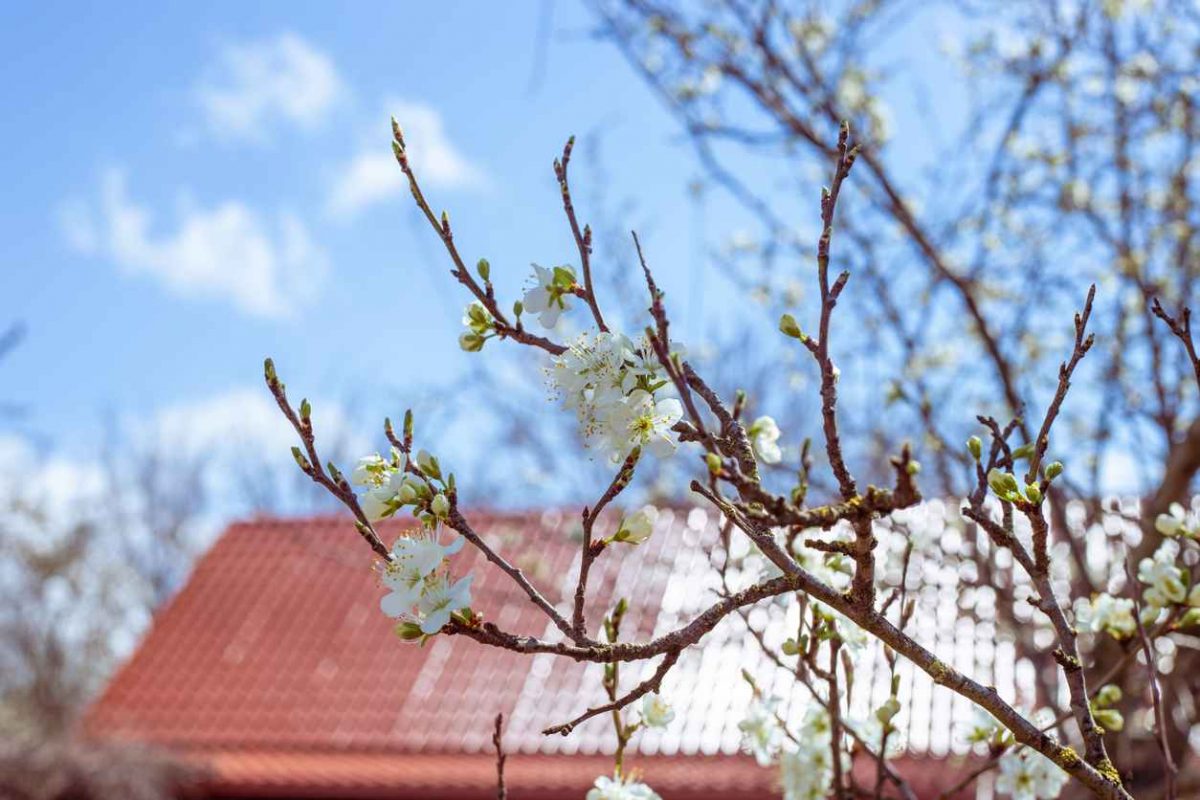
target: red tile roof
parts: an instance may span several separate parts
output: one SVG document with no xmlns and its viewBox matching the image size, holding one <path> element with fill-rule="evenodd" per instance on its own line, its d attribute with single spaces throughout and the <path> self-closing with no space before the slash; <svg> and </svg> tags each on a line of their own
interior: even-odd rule
<svg viewBox="0 0 1200 800">
<path fill-rule="evenodd" d="M 382 591 L 372 569 L 372 554 L 344 518 L 264 520 L 233 525 L 199 562 L 185 588 L 161 611 L 134 657 L 121 669 L 85 717 L 85 731 L 96 738 L 139 741 L 164 746 L 213 767 L 217 791 L 257 796 L 330 792 L 349 797 L 414 792 L 423 797 L 493 784 L 490 736 L 495 713 L 505 713 L 510 780 L 529 795 L 559 787 L 578 793 L 611 767 L 612 735 L 605 717 L 581 724 L 570 737 L 543 737 L 540 731 L 602 701 L 598 665 L 492 650 L 460 637 L 437 636 L 423 648 L 401 643 L 377 607 Z M 682 659 L 664 684 L 664 693 L 680 712 L 668 730 L 639 733 L 631 760 L 665 796 L 696 787 L 714 790 L 728 786 L 765 792 L 774 776 L 738 754 L 738 729 L 750 691 L 737 676 L 743 667 L 766 670 L 753 638 L 737 619 L 727 620 Z M 715 521 L 703 511 L 663 512 L 655 535 L 645 547 L 614 547 L 603 555 L 592 572 L 597 596 L 589 615 L 593 628 L 616 595 L 631 598 L 627 638 L 644 638 L 676 627 L 712 601 L 715 576 L 707 555 L 715 538 Z M 474 517 L 477 529 L 564 609 L 571 595 L 579 547 L 570 534 L 575 519 L 551 513 Z M 544 617 L 510 581 L 468 546 L 452 562 L 455 574 L 475 573 L 473 607 L 507 630 L 555 638 Z M 947 738 L 950 702 L 914 713 L 911 720 Z M 866 662 L 857 670 L 865 704 L 887 681 Z M 650 674 L 652 664 L 626 666 L 625 686 Z M 964 669 L 961 647 L 944 656 Z M 401 530 L 396 524 L 384 527 L 385 540 Z"/>
</svg>

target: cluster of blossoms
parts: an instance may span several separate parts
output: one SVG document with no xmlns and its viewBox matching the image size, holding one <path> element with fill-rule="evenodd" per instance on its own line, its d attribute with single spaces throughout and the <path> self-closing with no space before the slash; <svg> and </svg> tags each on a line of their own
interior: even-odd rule
<svg viewBox="0 0 1200 800">
<path fill-rule="evenodd" d="M 418 453 L 414 464 L 410 465 L 404 454 L 394 451 L 388 460 L 377 454 L 362 458 L 351 474 L 351 483 L 365 488 L 358 496 L 359 505 L 369 520 L 376 521 L 392 516 L 403 507 L 412 506 L 412 513 L 428 525 L 433 525 L 449 512 L 449 502 L 444 492 L 437 489 L 436 482 L 444 485 L 439 464 L 435 457 L 423 450 Z"/>
<path fill-rule="evenodd" d="M 1152 557 L 1142 559 L 1138 566 L 1137 578 L 1141 586 L 1141 621 L 1147 626 L 1163 620 L 1173 609 L 1185 608 L 1181 624 L 1190 624 L 1200 620 L 1200 583 L 1190 585 L 1189 571 L 1180 565 L 1181 538 L 1195 536 L 1196 527 L 1190 526 L 1181 506 L 1159 516 L 1155 524 L 1159 531 L 1174 537 L 1164 540 Z M 1107 633 L 1118 639 L 1129 638 L 1137 632 L 1134 600 L 1101 593 L 1090 599 L 1078 599 L 1074 606 L 1077 625 L 1084 630 Z"/>
<path fill-rule="evenodd" d="M 999 759 L 999 769 L 995 785 L 997 793 L 1010 797 L 1014 800 L 1051 800 L 1058 797 L 1069 776 L 1059 767 L 1036 751 L 1017 746 L 1011 734 L 983 709 L 977 707 L 974 720 L 967 728 L 966 740 L 973 744 L 983 743 L 995 748 L 1007 748 Z M 1111 730 L 1120 730 L 1120 726 L 1111 720 L 1120 717 L 1119 713 L 1104 707 L 1120 699 L 1120 691 L 1113 686 L 1105 686 L 1099 693 L 1096 701 L 1097 719 L 1106 713 L 1104 725 Z M 1055 716 L 1047 709 L 1042 709 L 1031 716 L 1037 724 L 1048 724 Z"/>
<path fill-rule="evenodd" d="M 373 521 L 391 516 L 404 506 L 411 506 L 413 514 L 423 522 L 421 527 L 400 537 L 391 549 L 391 560 L 382 567 L 381 582 L 390 592 L 380 599 L 381 610 L 388 616 L 399 620 L 396 633 L 404 640 L 410 641 L 435 634 L 450 621 L 452 614 L 469 611 L 471 575 L 452 581 L 448 569 L 447 558 L 462 549 L 465 540 L 456 537 L 448 546 L 441 543 L 441 520 L 448 516 L 450 505 L 446 494 L 437 488 L 453 484 L 443 481 L 437 458 L 421 450 L 411 468 L 404 454 L 394 451 L 388 460 L 377 454 L 361 458 L 351 476 L 352 483 L 365 488 L 357 497 L 364 514 Z"/>
<path fill-rule="evenodd" d="M 822 709 L 814 707 L 806 713 L 796 737 L 797 742 L 794 748 L 785 749 L 780 756 L 780 780 L 785 800 L 821 800 L 829 795 L 833 777 L 832 730 L 828 714 Z M 843 749 L 844 769 L 849 770 L 851 764 Z"/>
<path fill-rule="evenodd" d="M 401 620 L 396 632 L 405 640 L 413 640 L 438 633 L 449 621 L 453 614 L 469 610 L 472 576 L 468 575 L 452 582 L 446 559 L 461 549 L 464 540 L 457 538 L 449 545 L 441 545 L 437 529 L 424 528 L 397 539 L 392 550 L 392 561 L 384 566 L 381 581 L 390 592 L 379 601 L 385 615 Z"/>
<path fill-rule="evenodd" d="M 553 392 L 562 397 L 565 408 L 575 411 L 584 439 L 599 444 L 618 461 L 637 446 L 662 458 L 673 454 L 677 443 L 671 429 L 682 417 L 682 405 L 677 398 L 660 396 L 669 383 L 662 375 L 655 355 L 647 340 L 637 344 L 624 335 L 608 332 L 579 336 L 564 353 L 554 359 L 548 371 L 548 379 Z"/>
<path fill-rule="evenodd" d="M 742 747 L 755 757 L 760 766 L 769 766 L 777 762 L 780 770 L 780 783 L 786 800 L 820 800 L 829 796 L 833 781 L 832 730 L 828 714 L 824 709 L 814 705 L 807 710 L 795 735 L 789 738 L 792 743 L 784 746 L 785 736 L 777 711 L 778 699 L 766 698 L 755 702 L 739 725 L 742 735 Z M 848 756 L 843 748 L 842 755 L 846 770 L 850 767 Z"/>
<path fill-rule="evenodd" d="M 599 776 L 586 796 L 586 800 L 661 800 L 660 796 L 644 783 L 636 780 L 631 775 L 618 773 L 615 777 Z M 629 733 L 640 727 L 663 729 L 674 719 L 675 714 L 670 705 L 657 693 L 650 693 L 643 698 L 640 721 L 629 727 Z"/>
</svg>

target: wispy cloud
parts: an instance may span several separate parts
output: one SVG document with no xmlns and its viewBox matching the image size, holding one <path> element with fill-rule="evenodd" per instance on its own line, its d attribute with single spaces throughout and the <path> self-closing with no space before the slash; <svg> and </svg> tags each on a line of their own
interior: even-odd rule
<svg viewBox="0 0 1200 800">
<path fill-rule="evenodd" d="M 93 210 L 75 200 L 65 206 L 60 216 L 67 242 L 82 253 L 100 255 L 113 261 L 127 273 L 152 277 L 178 295 L 223 298 L 250 315 L 274 318 L 288 316 L 312 297 L 327 270 L 327 259 L 302 222 L 292 213 L 278 213 L 269 219 L 241 201 L 228 200 L 208 209 L 184 203 L 173 231 L 153 232 L 151 211 L 128 196 L 126 175 L 120 170 L 111 170 L 103 176 L 99 200 Z"/>
<path fill-rule="evenodd" d="M 333 217 L 345 219 L 355 216 L 370 206 L 399 196 L 404 189 L 404 179 L 387 142 L 389 118 L 394 116 L 402 125 L 411 163 L 425 186 L 456 189 L 477 188 L 485 184 L 483 171 L 458 150 L 446 132 L 442 118 L 438 110 L 424 103 L 399 100 L 389 100 L 367 139 L 372 143 L 366 145 L 339 169 L 327 202 L 327 211 Z"/>
<path fill-rule="evenodd" d="M 272 39 L 226 45 L 195 91 L 196 99 L 205 115 L 205 122 L 211 133 L 220 138 L 262 141 L 280 120 L 311 128 L 322 122 L 335 104 L 342 90 L 342 83 L 330 58 L 295 33 L 283 33 Z"/>
</svg>

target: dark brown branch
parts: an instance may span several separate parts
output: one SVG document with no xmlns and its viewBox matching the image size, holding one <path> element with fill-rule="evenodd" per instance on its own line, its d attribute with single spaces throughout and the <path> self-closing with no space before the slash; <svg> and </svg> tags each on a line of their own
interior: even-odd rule
<svg viewBox="0 0 1200 800">
<path fill-rule="evenodd" d="M 590 259 L 592 248 L 592 233 L 590 227 L 585 226 L 581 232 L 569 187 L 568 168 L 576 137 L 571 136 L 564 147 L 561 159 L 554 162 L 554 171 L 561 190 L 563 205 L 580 257 L 585 299 L 600 331 L 608 331 L 596 298 L 592 277 Z"/>
<path fill-rule="evenodd" d="M 622 464 L 613 480 L 595 506 L 590 509 L 584 509 L 582 524 L 584 538 L 581 547 L 581 558 L 579 574 L 575 591 L 572 618 L 572 628 L 579 637 L 587 637 L 585 611 L 586 593 L 589 573 L 593 562 L 606 547 L 603 541 L 593 541 L 593 531 L 596 520 L 605 507 L 627 487 L 633 476 L 641 453 L 640 448 L 634 448 Z"/>
<path fill-rule="evenodd" d="M 487 309 L 493 318 L 496 332 L 502 338 L 511 338 L 518 342 L 544 350 L 554 355 L 559 355 L 566 351 L 565 347 L 539 335 L 533 334 L 524 329 L 519 320 L 515 324 L 510 322 L 491 291 L 480 286 L 467 267 L 456 246 L 448 215 L 443 213 L 440 219 L 433 211 L 424 196 L 408 158 L 402 131 L 398 123 L 393 119 L 393 151 L 397 161 L 408 180 L 411 193 L 418 206 L 441 240 L 454 265 L 450 273 L 472 293 Z"/>
<path fill-rule="evenodd" d="M 680 650 L 669 651 L 652 676 L 624 695 L 603 706 L 591 708 L 569 722 L 549 727 L 542 731 L 543 735 L 560 734 L 564 736 L 569 735 L 576 726 L 589 719 L 610 712 L 619 711 L 647 694 L 659 691 L 663 679 L 679 658 Z"/>
<path fill-rule="evenodd" d="M 496 754 L 497 786 L 497 800 L 506 800 L 507 794 L 504 771 L 507 757 L 503 750 L 502 741 L 503 713 L 499 713 L 496 717 L 492 741 Z"/>
</svg>

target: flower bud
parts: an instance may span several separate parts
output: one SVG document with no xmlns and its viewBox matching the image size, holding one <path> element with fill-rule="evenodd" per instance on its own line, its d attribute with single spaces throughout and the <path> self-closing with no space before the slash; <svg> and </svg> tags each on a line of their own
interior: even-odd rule
<svg viewBox="0 0 1200 800">
<path fill-rule="evenodd" d="M 461 334 L 458 341 L 461 349 L 466 352 L 477 352 L 481 351 L 486 341 L 484 337 L 474 332 L 469 331 Z"/>
<path fill-rule="evenodd" d="M 786 313 L 781 316 L 779 324 L 779 330 L 786 335 L 799 340 L 804 341 L 807 337 L 802 331 L 793 315 Z"/>
<path fill-rule="evenodd" d="M 995 468 L 988 472 L 987 478 L 988 483 L 993 492 L 1003 499 L 1008 499 L 1011 495 L 1019 493 L 1019 486 L 1015 477 L 1012 473 L 1004 472 Z"/>
<path fill-rule="evenodd" d="M 1012 450 L 1012 456 L 1013 460 L 1021 460 L 1030 458 L 1034 453 L 1034 445 L 1031 443 L 1026 443 Z"/>
<path fill-rule="evenodd" d="M 449 502 L 445 494 L 439 492 L 431 502 L 430 507 L 431 511 L 439 518 L 444 518 L 448 515 L 450 507 Z"/>
<path fill-rule="evenodd" d="M 1064 468 L 1062 463 L 1058 461 L 1054 461 L 1047 465 L 1045 469 L 1045 473 L 1048 480 L 1053 480 L 1062 474 Z"/>
<path fill-rule="evenodd" d="M 490 264 L 486 258 L 482 258 L 478 260 L 477 269 L 480 276 L 486 283 L 490 278 Z"/>
<path fill-rule="evenodd" d="M 1124 721 L 1122 713 L 1115 709 L 1100 709 L 1093 712 L 1094 720 L 1107 732 L 1118 732 L 1122 730 L 1124 726 Z"/>
<path fill-rule="evenodd" d="M 977 436 L 971 436 L 967 441 L 966 445 L 968 451 L 976 461 L 980 460 L 982 453 L 982 440 Z"/>
<path fill-rule="evenodd" d="M 1042 493 L 1039 486 L 1035 483 L 1026 485 L 1025 494 L 1029 501 L 1035 504 L 1041 503 L 1042 499 Z"/>
<path fill-rule="evenodd" d="M 399 623 L 395 628 L 394 632 L 402 641 L 414 641 L 419 639 L 424 635 L 418 623 L 408 620 Z"/>
<path fill-rule="evenodd" d="M 1122 699 L 1123 693 L 1119 686 L 1111 684 L 1107 684 L 1100 689 L 1096 696 L 1094 703 L 1097 707 L 1105 707 L 1113 705 Z"/>
</svg>

